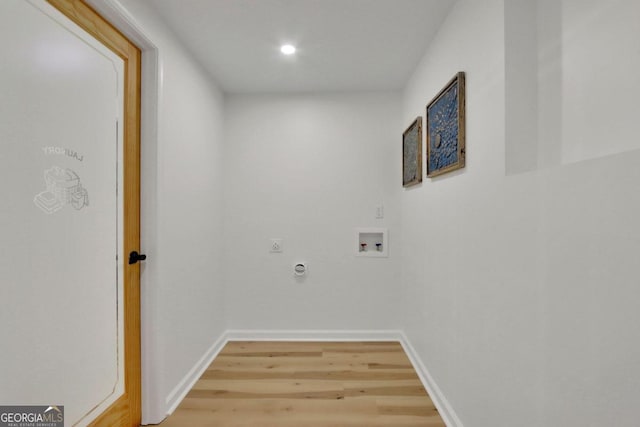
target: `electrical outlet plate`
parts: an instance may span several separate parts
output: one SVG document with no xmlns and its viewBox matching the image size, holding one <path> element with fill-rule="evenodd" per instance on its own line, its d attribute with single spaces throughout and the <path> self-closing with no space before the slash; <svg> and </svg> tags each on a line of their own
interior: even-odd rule
<svg viewBox="0 0 640 427">
<path fill-rule="evenodd" d="M 283 252 L 283 246 L 282 239 L 280 238 L 273 238 L 271 239 L 270 240 L 271 244 L 270 245 L 270 252 L 273 253 L 279 253 Z"/>
</svg>

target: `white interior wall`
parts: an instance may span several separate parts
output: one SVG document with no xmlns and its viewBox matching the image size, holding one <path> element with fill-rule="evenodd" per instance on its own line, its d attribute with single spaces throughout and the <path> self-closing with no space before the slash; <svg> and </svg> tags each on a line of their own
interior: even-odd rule
<svg viewBox="0 0 640 427">
<path fill-rule="evenodd" d="M 399 208 L 395 189 L 401 180 L 400 166 L 389 161 L 400 149 L 400 96 L 396 93 L 356 93 L 352 94 L 312 94 L 281 96 L 229 96 L 226 104 L 225 173 L 226 179 L 224 237 L 227 296 L 227 320 L 234 329 L 338 329 L 393 329 L 398 327 L 398 311 L 400 307 L 400 285 L 397 279 L 399 252 Z M 356 258 L 356 239 L 353 230 L 358 227 L 389 227 L 389 258 Z M 308 262 L 308 276 L 302 279 L 293 278 L 293 265 L 300 261 Z M 269 253 L 270 238 L 283 238 L 283 253 Z M 376 219 L 376 206 L 384 204 L 384 219 Z"/>
<path fill-rule="evenodd" d="M 640 155 L 636 128 L 637 104 L 630 101 L 639 86 L 640 56 L 637 31 L 638 4 L 624 0 L 613 3 L 541 0 L 526 14 L 525 2 L 459 0 L 404 91 L 403 120 L 408 123 L 458 70 L 467 72 L 467 168 L 425 183 L 402 194 L 402 266 L 404 289 L 405 331 L 435 380 L 466 426 L 511 426 L 636 425 L 634 404 L 639 392 L 640 369 L 633 363 L 640 351 L 635 332 L 640 316 L 634 303 L 640 296 L 634 270 L 640 247 L 638 178 Z M 607 34 L 627 35 L 616 40 L 623 47 L 602 45 L 600 38 Z M 520 60 L 535 67 L 535 77 L 519 74 L 525 67 Z M 533 59 L 522 51 L 533 47 Z"/>
</svg>

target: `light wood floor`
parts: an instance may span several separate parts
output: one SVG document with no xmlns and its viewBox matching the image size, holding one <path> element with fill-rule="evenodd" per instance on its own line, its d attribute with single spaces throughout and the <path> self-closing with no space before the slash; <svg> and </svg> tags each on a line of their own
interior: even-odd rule
<svg viewBox="0 0 640 427">
<path fill-rule="evenodd" d="M 271 427 L 380 426 L 396 427 L 407 426 L 445 426 L 400 344 L 396 342 L 366 342 L 350 343 L 328 342 L 229 342 L 198 381 L 174 413 L 162 423 L 161 427 L 204 427 L 249 426 Z"/>
</svg>

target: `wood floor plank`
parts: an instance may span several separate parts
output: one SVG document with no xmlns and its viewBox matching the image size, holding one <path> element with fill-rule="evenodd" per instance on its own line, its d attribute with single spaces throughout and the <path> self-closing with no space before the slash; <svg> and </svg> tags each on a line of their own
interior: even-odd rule
<svg viewBox="0 0 640 427">
<path fill-rule="evenodd" d="M 400 344 L 396 342 L 245 342 L 228 343 L 208 368 L 174 413 L 162 423 L 161 427 L 221 427 L 234 426 L 283 427 L 322 427 L 333 426 L 356 427 L 399 427 L 406 426 L 441 427 L 445 426 Z"/>
<path fill-rule="evenodd" d="M 366 380 L 392 380 L 413 379 L 417 378 L 415 372 L 406 369 L 404 370 L 390 369 L 384 370 L 380 369 L 374 373 L 366 369 L 366 365 L 362 365 L 362 369 L 358 370 L 340 369 L 334 370 L 334 368 L 321 371 L 302 371 L 262 370 L 232 370 L 212 369 L 205 371 L 200 380 L 210 379 L 257 380 L 279 379 L 322 380 L 351 381 Z"/>
</svg>

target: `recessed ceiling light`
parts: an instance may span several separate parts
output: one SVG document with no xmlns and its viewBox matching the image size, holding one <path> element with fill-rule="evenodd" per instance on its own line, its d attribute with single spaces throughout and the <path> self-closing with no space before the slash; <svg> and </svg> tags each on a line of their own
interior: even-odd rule
<svg viewBox="0 0 640 427">
<path fill-rule="evenodd" d="M 286 45 L 282 45 L 280 49 L 283 54 L 286 55 L 291 55 L 295 53 L 296 51 L 296 47 L 290 44 L 284 44 Z"/>
</svg>

